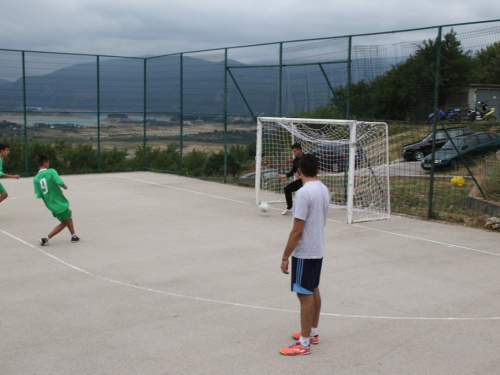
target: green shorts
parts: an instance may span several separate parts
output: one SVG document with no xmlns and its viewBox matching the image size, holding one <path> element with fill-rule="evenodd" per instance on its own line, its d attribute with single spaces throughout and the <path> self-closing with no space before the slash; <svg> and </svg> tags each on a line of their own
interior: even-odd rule
<svg viewBox="0 0 500 375">
<path fill-rule="evenodd" d="M 72 218 L 72 213 L 70 209 L 68 209 L 58 214 L 53 213 L 53 217 L 57 218 L 60 222 L 66 221 Z"/>
<path fill-rule="evenodd" d="M 7 192 L 4 187 L 3 187 L 1 183 L 0 184 L 0 193 L 6 193 Z"/>
</svg>

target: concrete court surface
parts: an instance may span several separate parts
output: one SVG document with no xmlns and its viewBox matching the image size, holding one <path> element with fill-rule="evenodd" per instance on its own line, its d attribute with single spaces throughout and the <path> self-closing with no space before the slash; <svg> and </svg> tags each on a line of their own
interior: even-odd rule
<svg viewBox="0 0 500 375">
<path fill-rule="evenodd" d="M 282 204 L 263 214 L 253 203 L 253 189 L 164 174 L 137 172 L 127 173 L 62 176 L 69 188 L 65 193 L 70 202 L 80 242 L 72 245 L 67 231 L 53 238 L 48 246 L 41 247 L 37 241 L 57 224 L 41 201 L 34 198 L 31 178 L 1 181 L 11 196 L 0 205 L 0 375 L 112 374 L 410 374 L 500 374 L 500 233 L 398 217 L 387 220 L 346 226 L 344 210 L 331 210 L 326 227 L 326 253 L 320 287 L 323 303 L 319 329 L 320 341 L 309 356 L 285 357 L 278 352 L 281 347 L 294 343 L 289 334 L 299 329 L 298 299 L 289 290 L 289 279 L 278 268 L 291 225 L 291 216 L 281 216 Z"/>
</svg>

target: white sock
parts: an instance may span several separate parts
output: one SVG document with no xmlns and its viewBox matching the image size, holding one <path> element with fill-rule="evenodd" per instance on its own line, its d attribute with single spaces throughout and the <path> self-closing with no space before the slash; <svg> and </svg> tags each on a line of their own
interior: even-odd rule
<svg viewBox="0 0 500 375">
<path fill-rule="evenodd" d="M 74 234 L 72 234 L 72 238 L 73 238 L 77 237 L 76 233 Z"/>
<path fill-rule="evenodd" d="M 310 337 L 313 337 L 318 335 L 318 328 L 316 327 L 312 327 L 310 333 Z"/>
<path fill-rule="evenodd" d="M 48 241 L 49 241 L 49 237 L 47 236 L 43 237 Z"/>
<path fill-rule="evenodd" d="M 310 345 L 309 338 L 310 337 L 305 338 L 301 336 L 299 340 L 300 343 L 302 347 L 306 348 Z"/>
</svg>

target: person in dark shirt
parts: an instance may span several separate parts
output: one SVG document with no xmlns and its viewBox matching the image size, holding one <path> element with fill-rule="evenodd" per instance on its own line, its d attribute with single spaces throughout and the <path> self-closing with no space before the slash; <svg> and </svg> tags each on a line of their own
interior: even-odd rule
<svg viewBox="0 0 500 375">
<path fill-rule="evenodd" d="M 294 156 L 292 168 L 288 173 L 284 174 L 280 174 L 276 173 L 275 176 L 279 178 L 288 178 L 294 176 L 296 179 L 285 187 L 284 191 L 287 204 L 287 208 L 282 212 L 282 216 L 292 212 L 293 201 L 292 198 L 292 193 L 298 191 L 302 186 L 302 182 L 301 177 L 298 170 L 299 166 L 300 159 L 302 158 L 303 154 L 301 145 L 299 143 L 295 143 L 291 146 Z"/>
</svg>

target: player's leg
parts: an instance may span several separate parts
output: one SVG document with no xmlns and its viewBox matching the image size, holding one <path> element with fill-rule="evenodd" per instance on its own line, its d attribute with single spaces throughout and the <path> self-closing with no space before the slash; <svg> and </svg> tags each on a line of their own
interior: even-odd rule
<svg viewBox="0 0 500 375">
<path fill-rule="evenodd" d="M 308 288 L 310 277 L 307 276 L 308 272 L 308 267 L 307 262 L 310 259 L 302 259 L 292 256 L 291 269 L 291 291 L 297 293 L 297 296 L 300 302 L 301 333 L 300 334 L 294 333 L 292 335 L 295 339 L 296 334 L 299 336 L 296 340 L 295 344 L 281 349 L 280 353 L 284 355 L 305 355 L 310 354 L 311 350 L 310 339 L 309 335 L 314 317 L 314 303 L 313 288 Z"/>
<path fill-rule="evenodd" d="M 75 233 L 71 210 L 67 209 L 67 210 L 59 214 L 53 213 L 53 216 L 57 218 L 60 222 L 47 236 L 40 239 L 40 244 L 43 246 L 47 244 L 50 239 L 59 233 L 66 228 L 68 228 L 72 235 L 71 240 L 72 243 L 77 242 L 80 240 Z"/>
<path fill-rule="evenodd" d="M 292 192 L 295 191 L 292 186 L 293 182 L 289 184 L 284 188 L 285 197 L 287 205 L 287 210 L 291 210 L 292 208 L 293 203 L 292 198 Z"/>
<path fill-rule="evenodd" d="M 301 179 L 297 179 L 285 187 L 285 194 L 287 198 L 287 206 L 288 208 L 292 208 L 293 204 L 292 195 L 292 193 L 297 191 L 303 186 L 302 181 Z"/>
<path fill-rule="evenodd" d="M 47 235 L 48 239 L 50 239 L 59 233 L 68 226 L 68 225 L 67 221 L 64 221 L 60 223 Z"/>
<path fill-rule="evenodd" d="M 293 356 L 298 355 L 306 355 L 311 353 L 311 345 L 309 334 L 311 330 L 312 323 L 314 315 L 314 297 L 312 293 L 310 294 L 297 293 L 300 303 L 301 332 L 295 344 L 281 349 L 280 353 L 284 355 L 289 355 Z"/>
<path fill-rule="evenodd" d="M 75 231 L 73 221 L 71 217 L 68 221 L 67 219 L 67 226 L 72 236 L 75 235 Z"/>
<path fill-rule="evenodd" d="M 299 300 L 301 300 L 301 309 L 302 307 L 302 302 L 300 294 L 311 295 L 313 302 L 313 314 L 311 319 L 309 322 L 311 325 L 310 331 L 306 333 L 309 338 L 311 344 L 319 344 L 318 326 L 321 308 L 321 298 L 319 290 L 319 283 L 322 265 L 322 259 L 302 259 L 300 260 L 292 257 L 292 280 L 297 280 L 292 282 L 292 290 L 298 293 Z M 302 335 L 303 337 L 302 318 L 301 314 L 301 332 L 293 332 L 292 336 L 295 340 L 299 340 Z"/>
<path fill-rule="evenodd" d="M 286 198 L 287 206 L 286 210 L 281 214 L 285 214 L 293 212 L 292 211 L 293 204 L 292 193 L 297 191 L 298 190 L 302 187 L 302 180 L 298 179 L 289 184 L 284 188 L 285 198 Z"/>
<path fill-rule="evenodd" d="M 313 291 L 314 303 L 314 314 L 313 318 L 312 325 L 313 328 L 317 328 L 319 323 L 320 314 L 321 308 L 321 298 L 320 294 L 319 289 L 317 286 Z"/>
<path fill-rule="evenodd" d="M 8 194 L 4 187 L 3 187 L 1 183 L 0 186 L 0 202 L 1 202 L 7 198 L 8 196 Z"/>
<path fill-rule="evenodd" d="M 315 315 L 315 299 L 313 294 L 305 294 L 297 293 L 300 303 L 301 327 L 301 336 L 305 338 L 309 338 Z"/>
<path fill-rule="evenodd" d="M 74 227 L 73 221 L 71 217 L 68 221 L 68 225 L 67 225 L 69 230 L 71 234 L 71 241 L 72 243 L 76 243 L 76 242 L 80 241 L 80 239 L 76 234 Z"/>
</svg>

